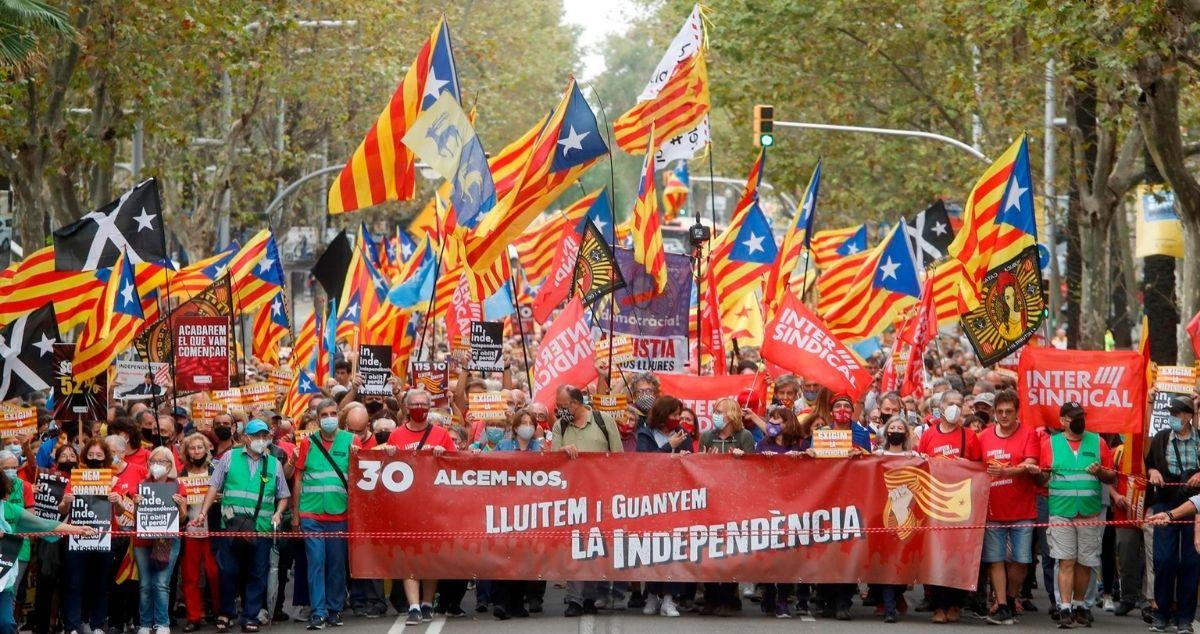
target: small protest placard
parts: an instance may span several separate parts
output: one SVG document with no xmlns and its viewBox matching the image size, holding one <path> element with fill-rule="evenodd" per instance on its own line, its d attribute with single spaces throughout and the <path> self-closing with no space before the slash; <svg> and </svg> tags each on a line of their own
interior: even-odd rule
<svg viewBox="0 0 1200 634">
<path fill-rule="evenodd" d="M 88 537 L 71 535 L 68 546 L 70 551 L 111 551 L 111 525 L 112 511 L 111 502 L 105 497 L 93 495 L 80 495 L 76 493 L 69 512 L 69 520 L 71 524 L 91 527 L 99 531 L 96 535 Z"/>
<path fill-rule="evenodd" d="M 413 387 L 419 387 L 430 393 L 433 407 L 446 407 L 449 402 L 449 396 L 447 391 L 448 379 L 448 364 L 444 362 L 420 362 L 414 361 L 411 365 Z"/>
<path fill-rule="evenodd" d="M 497 391 L 474 393 L 468 395 L 469 403 L 469 411 L 479 419 L 484 421 L 505 420 L 507 416 L 506 404 L 503 399 L 501 393 Z"/>
<path fill-rule="evenodd" d="M 210 486 L 211 480 L 211 475 L 207 474 L 195 475 L 181 476 L 179 479 L 184 486 L 187 492 L 187 505 L 192 506 L 202 504 Z"/>
<path fill-rule="evenodd" d="M 24 539 L 18 536 L 10 534 L 5 534 L 0 539 L 0 587 L 15 587 L 16 579 L 11 577 L 15 577 L 18 567 L 18 557 L 24 544 Z"/>
<path fill-rule="evenodd" d="M 227 412 L 228 407 L 224 404 L 208 400 L 200 399 L 191 401 L 191 415 L 193 422 L 204 422 L 211 423 L 217 415 Z"/>
<path fill-rule="evenodd" d="M 58 521 L 61 517 L 58 508 L 69 480 L 65 477 L 57 474 L 43 471 L 38 473 L 34 496 L 34 513 L 43 519 Z"/>
<path fill-rule="evenodd" d="M 814 430 L 812 446 L 818 458 L 839 458 L 848 457 L 851 453 L 853 445 L 852 430 L 838 430 L 825 428 Z"/>
<path fill-rule="evenodd" d="M 392 376 L 391 364 L 392 358 L 392 348 L 387 345 L 372 345 L 364 344 L 359 346 L 358 367 L 358 373 L 363 382 L 358 391 L 360 395 L 383 396 L 391 396 L 393 392 L 390 380 Z"/>
<path fill-rule="evenodd" d="M 469 370 L 488 372 L 500 372 L 504 371 L 503 348 L 503 326 L 501 322 L 472 321 L 470 329 L 470 350 L 471 358 Z"/>
<path fill-rule="evenodd" d="M 1196 385 L 1196 369 L 1191 366 L 1159 366 L 1155 376 L 1153 397 L 1151 406 L 1150 423 L 1147 431 L 1150 438 L 1161 430 L 1169 428 L 1170 415 L 1168 411 L 1168 406 L 1171 400 L 1178 396 L 1189 396 Z"/>
<path fill-rule="evenodd" d="M 108 373 L 102 373 L 91 379 L 80 381 L 75 380 L 73 373 L 73 358 L 75 351 L 75 343 L 55 343 L 54 350 L 53 419 L 59 421 L 104 420 L 107 414 L 108 392 Z"/>
<path fill-rule="evenodd" d="M 37 416 L 36 409 L 31 408 L 4 406 L 0 408 L 0 439 L 8 439 L 24 435 L 28 436 L 37 432 Z"/>
<path fill-rule="evenodd" d="M 625 421 L 628 414 L 628 396 L 624 393 L 617 393 L 615 394 L 597 394 L 592 396 L 592 407 L 598 413 L 607 421 L 611 421 L 614 425 L 621 426 Z"/>
<path fill-rule="evenodd" d="M 242 405 L 247 414 L 252 414 L 257 410 L 264 408 L 274 408 L 276 401 L 276 392 L 273 386 L 268 382 L 262 381 L 245 385 L 240 388 Z"/>
<path fill-rule="evenodd" d="M 268 381 L 280 392 L 286 392 L 290 387 L 292 382 L 295 378 L 295 370 L 287 366 L 282 366 L 270 371 L 268 375 Z"/>
<path fill-rule="evenodd" d="M 171 536 L 179 531 L 180 519 L 178 507 L 173 499 L 178 490 L 178 484 L 174 482 L 142 482 L 138 489 L 140 500 L 137 506 L 135 530 L 140 537 L 158 537 Z"/>
<path fill-rule="evenodd" d="M 174 323 L 176 389 L 184 391 L 222 389 L 229 387 L 230 317 L 224 316 L 187 315 L 178 317 Z"/>
<path fill-rule="evenodd" d="M 113 476 L 112 469 L 83 469 L 77 468 L 71 471 L 70 481 L 73 495 L 77 497 L 84 496 L 94 496 L 107 497 L 110 493 Z"/>
</svg>

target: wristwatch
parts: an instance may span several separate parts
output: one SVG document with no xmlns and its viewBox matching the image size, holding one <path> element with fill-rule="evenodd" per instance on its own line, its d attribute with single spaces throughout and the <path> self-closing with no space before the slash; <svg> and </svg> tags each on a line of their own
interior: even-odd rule
<svg viewBox="0 0 1200 634">
<path fill-rule="evenodd" d="M 1172 511 L 1167 511 L 1166 513 L 1167 517 L 1168 515 L 1169 521 L 1175 521 L 1176 519 L 1174 516 Z"/>
</svg>

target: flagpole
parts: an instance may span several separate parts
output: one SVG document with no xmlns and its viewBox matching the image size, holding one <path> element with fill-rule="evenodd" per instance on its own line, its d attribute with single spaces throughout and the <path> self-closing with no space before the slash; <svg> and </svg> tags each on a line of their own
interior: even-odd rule
<svg viewBox="0 0 1200 634">
<path fill-rule="evenodd" d="M 799 297 L 802 303 L 804 303 L 807 290 L 807 273 L 809 261 L 811 254 L 811 250 L 806 247 L 804 251 L 804 260 L 802 270 L 801 288 Z M 790 274 L 787 284 L 790 285 Z M 786 287 L 783 292 L 787 292 Z M 809 238 L 806 234 L 806 240 Z"/>
<path fill-rule="evenodd" d="M 707 255 L 708 263 L 711 271 L 711 258 L 712 254 L 711 245 L 712 235 L 717 231 L 717 221 L 715 207 L 715 177 L 713 144 L 710 140 L 708 144 L 708 162 L 710 182 L 710 213 L 712 225 L 709 240 L 709 247 Z M 697 311 L 698 337 L 700 330 L 700 315 L 702 311 L 703 295 L 701 291 L 701 275 L 698 269 L 697 278 Z M 720 327 L 720 307 L 718 298 L 718 305 L 713 307 L 718 316 L 718 327 Z M 695 210 L 695 217 L 698 225 L 700 218 L 700 211 L 697 206 Z M 733 364 L 731 359 L 727 364 L 726 373 L 730 370 Z M 737 350 L 736 339 L 733 339 L 733 349 Z M 698 359 L 697 363 L 699 367 L 699 341 L 697 347 Z M 716 293 L 714 288 L 714 298 L 717 298 Z M 723 332 L 716 335 L 723 337 Z"/>
<path fill-rule="evenodd" d="M 441 266 L 446 240 L 442 239 L 435 265 L 435 272 L 433 286 L 430 297 L 427 304 L 427 309 L 423 317 L 422 326 L 421 344 L 418 353 L 418 358 L 425 359 L 424 354 L 427 330 L 430 320 L 430 316 L 434 306 L 434 302 L 441 273 Z"/>
<path fill-rule="evenodd" d="M 512 296 L 512 300 L 520 338 L 525 369 L 525 377 L 527 382 L 527 386 L 532 391 L 532 384 L 527 347 L 523 326 L 523 322 L 517 297 L 517 288 L 515 282 L 515 274 L 510 277 L 509 282 Z M 524 274 L 523 268 L 521 268 L 522 274 Z M 520 268 L 519 262 L 517 267 Z"/>
<path fill-rule="evenodd" d="M 615 250 L 617 240 L 616 233 L 615 203 L 616 199 L 615 176 L 611 131 L 604 104 L 598 92 L 590 83 L 585 82 L 598 102 L 605 127 L 605 133 L 609 150 L 607 154 L 610 171 L 610 184 L 611 200 L 610 204 L 612 246 Z M 609 312 L 608 351 L 609 373 L 611 379 L 612 360 L 614 355 L 615 291 L 609 302 Z M 613 266 L 617 266 L 615 256 Z M 653 156 L 648 159 L 653 161 Z"/>
</svg>

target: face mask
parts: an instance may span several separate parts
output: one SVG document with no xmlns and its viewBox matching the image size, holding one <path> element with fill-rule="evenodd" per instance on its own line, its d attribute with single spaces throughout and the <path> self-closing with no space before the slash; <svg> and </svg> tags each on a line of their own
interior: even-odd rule
<svg viewBox="0 0 1200 634">
<path fill-rule="evenodd" d="M 70 473 L 75 467 L 77 463 L 73 461 L 66 462 L 62 462 L 58 463 L 58 469 L 64 473 Z"/>
<path fill-rule="evenodd" d="M 390 432 L 383 431 L 375 433 L 375 438 L 378 445 L 386 444 L 390 436 Z"/>
<path fill-rule="evenodd" d="M 805 401 L 811 404 L 817 400 L 819 396 L 819 391 L 804 391 L 803 394 Z"/>
<path fill-rule="evenodd" d="M 836 410 L 832 412 L 832 417 L 834 421 L 840 424 L 846 424 L 852 421 L 852 411 L 842 409 L 844 410 Z"/>
<path fill-rule="evenodd" d="M 639 396 L 638 396 L 635 402 L 635 407 L 644 414 L 649 412 L 655 401 L 654 396 L 644 394 Z"/>
<path fill-rule="evenodd" d="M 942 417 L 941 411 L 940 407 L 933 406 L 930 411 L 932 417 L 939 419 Z"/>
<path fill-rule="evenodd" d="M 112 464 L 114 467 L 118 466 L 123 463 L 123 458 L 118 455 L 112 455 Z"/>
<path fill-rule="evenodd" d="M 16 468 L 4 469 L 5 474 L 9 480 L 13 480 L 17 479 L 18 471 Z"/>
<path fill-rule="evenodd" d="M 231 427 L 225 426 L 219 426 L 214 429 L 214 433 L 218 440 L 223 441 L 227 441 L 231 439 L 232 435 L 232 431 Z"/>
<path fill-rule="evenodd" d="M 202 456 L 198 458 L 189 458 L 189 462 L 195 467 L 199 467 L 205 464 L 206 456 Z"/>
<path fill-rule="evenodd" d="M 488 427 L 486 430 L 487 439 L 490 444 L 494 445 L 500 442 L 504 437 L 504 429 L 497 427 Z"/>
<path fill-rule="evenodd" d="M 907 434 L 903 432 L 888 432 L 886 435 L 887 444 L 891 445 L 900 446 L 904 444 Z"/>
<path fill-rule="evenodd" d="M 8 444 L 5 448 L 20 460 L 23 455 L 23 452 L 21 444 Z"/>
<path fill-rule="evenodd" d="M 948 405 L 944 411 L 944 421 L 953 423 L 957 421 L 961 412 L 961 409 L 959 405 Z"/>
<path fill-rule="evenodd" d="M 719 431 L 724 429 L 726 424 L 725 415 L 718 413 L 714 413 L 712 416 L 712 422 L 714 429 Z"/>
<path fill-rule="evenodd" d="M 408 416 L 411 421 L 419 424 L 425 422 L 428 412 L 428 408 L 420 407 L 411 407 L 408 411 Z"/>
<path fill-rule="evenodd" d="M 673 432 L 679 429 L 681 425 L 680 419 L 668 419 L 665 424 L 665 428 L 669 431 Z"/>
<path fill-rule="evenodd" d="M 780 404 L 788 408 L 792 408 L 795 403 L 795 397 L 780 397 L 779 400 Z"/>
<path fill-rule="evenodd" d="M 333 417 L 320 419 L 320 427 L 321 431 L 327 434 L 331 434 L 338 430 L 338 419 Z"/>
<path fill-rule="evenodd" d="M 93 469 L 97 469 L 102 467 L 103 463 L 103 459 L 87 458 L 89 459 L 85 459 L 85 464 L 88 468 Z"/>
<path fill-rule="evenodd" d="M 766 435 L 770 437 L 776 437 L 782 433 L 782 425 L 780 424 L 772 423 L 768 422 L 766 430 Z"/>
<path fill-rule="evenodd" d="M 168 467 L 164 465 L 158 464 L 151 464 L 149 470 L 151 476 L 156 479 L 162 478 L 166 475 L 168 471 Z"/>
<path fill-rule="evenodd" d="M 252 451 L 258 454 L 262 454 L 270 446 L 270 439 L 255 439 L 250 442 L 249 446 Z"/>
<path fill-rule="evenodd" d="M 528 441 L 534 436 L 534 426 L 529 424 L 518 425 L 517 434 L 521 440 Z"/>
<path fill-rule="evenodd" d="M 1085 419 L 1082 417 L 1071 420 L 1069 424 L 1069 428 L 1071 432 L 1077 435 L 1082 434 L 1085 430 Z"/>
<path fill-rule="evenodd" d="M 571 419 L 571 414 L 570 409 L 567 407 L 558 406 L 560 407 L 556 407 L 555 413 L 557 418 L 562 419 Z"/>
</svg>

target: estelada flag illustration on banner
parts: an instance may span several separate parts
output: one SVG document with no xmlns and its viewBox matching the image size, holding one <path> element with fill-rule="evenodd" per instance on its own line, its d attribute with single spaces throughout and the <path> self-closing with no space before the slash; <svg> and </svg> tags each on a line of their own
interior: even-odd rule
<svg viewBox="0 0 1200 634">
<path fill-rule="evenodd" d="M 1101 433 L 1142 433 L 1146 403 L 1145 358 L 1137 351 L 1092 351 L 1062 350 L 1044 347 L 1026 347 L 1023 352 L 1018 367 L 1018 391 L 1022 400 L 1022 420 L 1035 426 L 1043 425 L 1058 429 L 1060 406 L 1066 402 L 1075 401 L 1081 404 L 1086 413 L 1086 426 L 1089 431 Z"/>
<path fill-rule="evenodd" d="M 867 390 L 871 382 L 871 376 L 856 353 L 831 334 L 823 321 L 808 309 L 798 297 L 789 293 L 777 315 L 766 327 L 761 352 L 763 358 L 808 380 L 817 382 L 835 392 L 847 392 L 857 397 Z"/>
<path fill-rule="evenodd" d="M 535 401 L 548 407 L 553 407 L 556 389 L 560 386 L 571 385 L 581 388 L 597 378 L 594 343 L 591 334 L 591 329 L 584 315 L 584 309 L 580 297 L 576 295 L 567 305 L 551 325 L 539 347 L 535 365 Z"/>
</svg>

